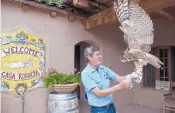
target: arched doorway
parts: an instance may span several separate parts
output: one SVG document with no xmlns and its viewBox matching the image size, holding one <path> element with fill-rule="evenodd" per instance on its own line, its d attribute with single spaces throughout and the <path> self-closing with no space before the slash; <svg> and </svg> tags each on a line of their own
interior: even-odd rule
<svg viewBox="0 0 175 113">
<path fill-rule="evenodd" d="M 86 64 L 86 62 L 84 56 L 84 52 L 85 48 L 92 45 L 100 47 L 97 45 L 97 44 L 91 41 L 83 41 L 78 43 L 77 43 L 74 48 L 75 52 L 74 50 L 74 68 L 75 68 L 80 72 L 85 68 Z M 78 96 L 80 99 L 80 87 L 77 87 L 76 91 L 77 91 Z M 83 94 L 84 90 L 82 93 L 83 96 L 84 92 Z"/>
</svg>

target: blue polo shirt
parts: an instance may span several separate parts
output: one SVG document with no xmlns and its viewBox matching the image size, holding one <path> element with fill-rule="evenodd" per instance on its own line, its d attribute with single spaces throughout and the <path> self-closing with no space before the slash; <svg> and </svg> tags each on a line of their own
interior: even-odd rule
<svg viewBox="0 0 175 113">
<path fill-rule="evenodd" d="M 88 101 L 89 105 L 99 107 L 107 105 L 113 102 L 112 94 L 106 96 L 100 97 L 97 96 L 91 92 L 92 89 L 97 87 L 101 90 L 105 89 L 110 88 L 110 80 L 116 80 L 117 74 L 113 71 L 107 67 L 102 65 L 99 65 L 97 69 L 92 68 L 92 67 L 89 63 L 82 72 L 81 75 L 82 82 L 85 88 L 85 91 L 87 95 L 88 99 Z"/>
</svg>

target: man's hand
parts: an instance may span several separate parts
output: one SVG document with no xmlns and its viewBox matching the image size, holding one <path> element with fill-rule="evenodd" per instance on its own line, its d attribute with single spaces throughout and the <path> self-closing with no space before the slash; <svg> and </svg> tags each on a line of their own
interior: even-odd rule
<svg viewBox="0 0 175 113">
<path fill-rule="evenodd" d="M 131 83 L 129 80 L 124 80 L 117 85 L 120 87 L 122 88 L 120 89 L 126 89 L 130 87 Z"/>
</svg>

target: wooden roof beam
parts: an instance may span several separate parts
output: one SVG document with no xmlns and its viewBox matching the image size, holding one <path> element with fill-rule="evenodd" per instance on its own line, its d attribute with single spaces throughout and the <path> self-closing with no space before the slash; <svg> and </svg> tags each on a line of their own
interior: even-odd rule
<svg viewBox="0 0 175 113">
<path fill-rule="evenodd" d="M 91 16 L 87 18 L 86 23 L 86 29 L 89 29 L 97 27 L 108 23 L 115 22 L 117 18 L 116 17 L 115 11 L 113 7 L 112 7 L 110 8 L 109 8 L 101 12 Z M 139 5 L 149 13 L 150 12 L 157 11 L 167 7 L 174 6 L 175 4 L 175 0 L 150 0 L 152 1 L 148 0 L 141 0 L 139 4 Z"/>
<path fill-rule="evenodd" d="M 131 0 L 136 3 L 140 3 L 140 0 Z"/>
<path fill-rule="evenodd" d="M 168 13 L 162 10 L 159 11 L 157 11 L 159 14 L 169 19 L 173 19 L 175 18 Z"/>
<path fill-rule="evenodd" d="M 36 3 L 35 1 L 29 0 L 7 0 L 5 1 L 13 2 L 21 4 L 24 4 L 22 5 L 22 9 L 23 11 L 27 11 L 29 7 L 30 6 L 45 10 L 50 11 L 50 15 L 51 17 L 55 17 L 58 13 L 63 14 L 70 16 L 70 15 L 73 16 L 78 19 L 84 21 L 85 17 L 80 16 L 77 14 L 75 14 L 69 11 L 60 9 L 56 7 L 50 6 L 49 5 Z"/>
</svg>

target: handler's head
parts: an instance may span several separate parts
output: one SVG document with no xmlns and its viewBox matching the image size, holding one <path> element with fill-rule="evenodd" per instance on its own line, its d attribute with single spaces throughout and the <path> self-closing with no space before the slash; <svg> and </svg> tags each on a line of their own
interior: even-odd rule
<svg viewBox="0 0 175 113">
<path fill-rule="evenodd" d="M 90 46 L 86 48 L 84 54 L 84 56 L 87 62 L 95 66 L 97 66 L 101 64 L 101 60 L 102 56 L 99 48 L 95 46 Z"/>
</svg>

